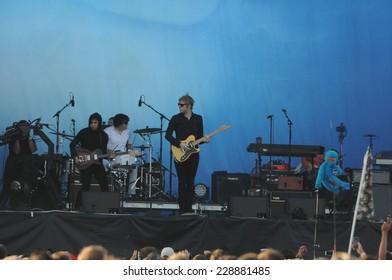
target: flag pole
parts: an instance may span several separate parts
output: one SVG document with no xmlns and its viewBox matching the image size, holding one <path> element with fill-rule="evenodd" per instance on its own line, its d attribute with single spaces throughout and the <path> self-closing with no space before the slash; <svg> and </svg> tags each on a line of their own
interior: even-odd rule
<svg viewBox="0 0 392 280">
<path fill-rule="evenodd" d="M 353 217 L 352 226 L 350 236 L 347 254 L 351 255 L 352 248 L 351 243 L 352 245 L 355 230 L 358 213 L 359 204 L 364 192 L 365 187 L 366 183 L 366 179 L 367 171 L 369 171 L 370 175 L 368 179 L 368 180 L 371 185 L 371 171 L 372 167 L 371 158 L 371 146 L 368 146 L 368 147 L 363 160 L 363 164 L 360 182 L 360 184 L 357 197 L 356 204 Z"/>
</svg>

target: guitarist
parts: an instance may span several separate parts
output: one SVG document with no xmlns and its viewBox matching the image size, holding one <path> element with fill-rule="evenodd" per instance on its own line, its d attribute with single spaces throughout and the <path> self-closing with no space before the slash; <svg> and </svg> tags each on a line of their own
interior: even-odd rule
<svg viewBox="0 0 392 280">
<path fill-rule="evenodd" d="M 179 98 L 178 105 L 180 113 L 173 116 L 169 122 L 165 137 L 171 144 L 181 149 L 188 150 L 189 148 L 188 144 L 180 141 L 187 139 L 191 135 L 198 139 L 203 137 L 203 119 L 201 115 L 193 113 L 194 99 L 189 95 L 187 94 Z M 178 199 L 180 214 L 191 213 L 195 189 L 195 179 L 199 162 L 199 153 L 193 153 L 186 161 L 182 162 L 175 161 L 175 166 L 178 178 Z M 209 137 L 207 136 L 204 142 L 209 142 Z M 175 137 L 173 136 L 173 132 L 175 132 Z"/>
<path fill-rule="evenodd" d="M 108 141 L 108 136 L 102 129 L 102 116 L 98 113 L 93 113 L 89 118 L 89 126 L 79 131 L 78 133 L 70 144 L 70 148 L 72 159 L 73 157 L 77 166 L 79 162 L 77 155 L 77 146 L 92 151 L 99 149 L 104 153 L 106 153 Z M 79 191 L 76 202 L 76 207 L 80 207 L 81 203 L 81 195 L 82 191 L 89 191 L 91 184 L 91 179 L 93 174 L 98 182 L 102 191 L 108 192 L 108 184 L 105 170 L 103 164 L 93 164 L 87 168 L 79 171 L 81 175 L 82 189 Z"/>
</svg>

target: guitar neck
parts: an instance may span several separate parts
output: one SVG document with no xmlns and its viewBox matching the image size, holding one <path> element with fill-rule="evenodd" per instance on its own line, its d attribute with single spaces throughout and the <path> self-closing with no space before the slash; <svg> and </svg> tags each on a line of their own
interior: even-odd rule
<svg viewBox="0 0 392 280">
<path fill-rule="evenodd" d="M 208 134 L 207 136 L 210 138 L 216 134 L 222 131 L 223 130 L 225 129 L 220 128 Z M 206 139 L 205 135 L 204 137 L 202 137 L 199 139 L 193 142 L 194 145 L 197 145 L 204 141 L 205 141 L 205 137 Z"/>
<path fill-rule="evenodd" d="M 115 156 L 119 156 L 128 154 L 133 155 L 137 155 L 137 153 L 132 153 L 132 151 L 125 151 L 121 152 L 115 152 Z M 111 155 L 108 153 L 106 154 L 98 155 L 98 158 L 107 158 Z"/>
</svg>

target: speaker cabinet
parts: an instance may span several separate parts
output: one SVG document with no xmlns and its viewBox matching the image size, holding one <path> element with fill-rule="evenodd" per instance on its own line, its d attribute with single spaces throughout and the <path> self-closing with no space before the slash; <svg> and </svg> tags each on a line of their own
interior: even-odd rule
<svg viewBox="0 0 392 280">
<path fill-rule="evenodd" d="M 80 174 L 76 173 L 74 174 L 70 174 L 69 181 L 68 180 L 69 187 L 68 202 L 72 205 L 74 205 L 76 201 L 79 190 L 80 191 L 82 186 L 81 181 Z M 93 175 L 91 181 L 91 186 L 89 191 L 94 192 L 100 192 L 100 187 L 98 182 L 97 181 Z M 112 184 L 112 177 L 108 174 L 107 179 L 109 185 L 109 189 L 111 192 L 114 191 Z"/>
<path fill-rule="evenodd" d="M 287 208 L 287 204 L 286 200 L 271 200 L 270 203 L 270 218 L 273 219 L 280 219 L 278 220 L 285 219 L 290 219 Z"/>
<path fill-rule="evenodd" d="M 120 205 L 120 192 L 85 192 L 85 190 L 82 194 L 82 211 L 89 213 L 119 213 Z"/>
<path fill-rule="evenodd" d="M 280 190 L 297 190 L 302 191 L 303 189 L 303 179 L 302 177 L 294 176 L 280 176 L 278 179 L 278 184 L 277 189 Z"/>
<path fill-rule="evenodd" d="M 375 220 L 382 220 L 386 219 L 387 216 L 392 214 L 392 185 L 377 185 L 373 184 L 373 188 L 374 216 Z"/>
<path fill-rule="evenodd" d="M 253 197 L 231 196 L 229 206 L 230 216 L 243 217 L 254 217 L 252 218 L 261 217 L 268 217 L 269 202 L 269 198 L 265 197 Z"/>
<path fill-rule="evenodd" d="M 310 197 L 295 197 L 285 196 L 284 198 L 271 200 L 271 219 L 289 219 L 293 218 L 302 219 L 311 219 L 316 218 L 316 198 Z M 322 217 L 325 212 L 326 203 L 324 198 L 319 198 L 318 205 L 318 211 L 317 216 Z M 301 217 L 295 213 L 299 214 L 298 210 L 303 213 Z"/>
<path fill-rule="evenodd" d="M 213 202 L 218 203 L 224 204 L 229 202 L 231 196 L 240 196 L 244 193 L 247 193 L 250 185 L 250 174 L 244 173 L 218 173 L 216 172 L 212 174 L 212 198 L 211 196 Z"/>
<path fill-rule="evenodd" d="M 387 170 L 374 170 L 373 168 L 372 173 L 372 180 L 373 184 L 379 184 L 390 185 L 391 183 L 391 171 Z M 362 169 L 353 169 L 353 183 L 360 183 L 362 173 Z"/>
<path fill-rule="evenodd" d="M 302 209 L 304 214 L 307 219 L 311 219 L 316 218 L 316 198 L 290 198 L 287 200 L 288 206 L 288 213 L 291 217 L 295 218 L 295 213 L 296 209 Z M 317 216 L 320 217 L 324 215 L 325 213 L 325 199 L 320 198 L 318 201 L 318 211 Z"/>
</svg>

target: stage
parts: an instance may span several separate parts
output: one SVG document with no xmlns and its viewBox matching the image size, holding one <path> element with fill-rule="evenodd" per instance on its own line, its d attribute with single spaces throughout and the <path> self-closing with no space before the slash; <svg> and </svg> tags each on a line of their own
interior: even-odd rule
<svg viewBox="0 0 392 280">
<path fill-rule="evenodd" d="M 313 259 L 313 247 L 316 257 L 324 257 L 325 251 L 331 250 L 334 242 L 334 230 L 332 216 L 326 215 L 321 219 L 317 221 L 313 219 L 303 220 L 230 217 L 227 211 L 223 211 L 216 208 L 198 215 L 180 216 L 172 209 L 163 209 L 168 206 L 163 204 L 161 209 L 146 209 L 144 204 L 139 207 L 140 212 L 121 214 L 86 213 L 73 211 L 0 211 L 0 242 L 6 245 L 10 254 L 28 254 L 37 249 L 44 248 L 55 250 L 67 250 L 76 255 L 83 246 L 94 244 L 102 244 L 114 255 L 128 259 L 134 249 L 139 249 L 145 246 L 151 245 L 160 249 L 166 246 L 170 246 L 177 250 L 187 249 L 193 254 L 199 253 L 206 249 L 212 250 L 219 247 L 225 248 L 235 255 L 239 255 L 247 252 L 257 252 L 263 248 L 270 247 L 295 252 L 300 245 L 307 245 L 308 249 L 305 259 Z M 369 254 L 377 254 L 380 237 L 380 231 L 381 223 L 363 222 L 358 222 L 356 227 L 355 236 L 359 236 L 365 251 Z M 352 222 L 337 218 L 336 226 L 336 237 L 337 251 L 347 251 Z M 315 228 L 318 242 L 314 243 Z"/>
</svg>

